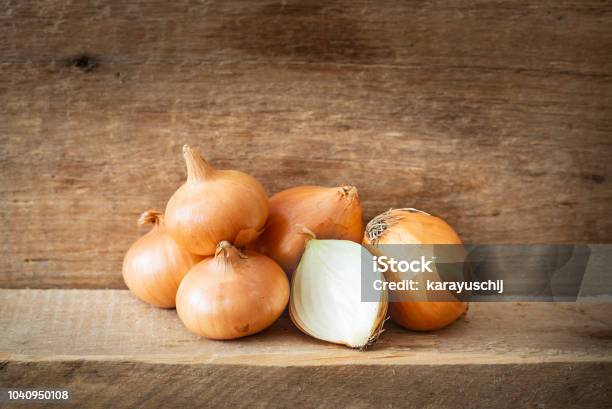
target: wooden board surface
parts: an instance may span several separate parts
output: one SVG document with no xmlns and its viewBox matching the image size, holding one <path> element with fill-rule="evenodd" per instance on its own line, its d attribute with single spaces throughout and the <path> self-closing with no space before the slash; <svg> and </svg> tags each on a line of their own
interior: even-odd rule
<svg viewBox="0 0 612 409">
<path fill-rule="evenodd" d="M 185 329 L 173 310 L 163 310 L 151 307 L 133 298 L 127 290 L 0 290 L 0 324 L 4 331 L 0 344 L 3 359 L 24 361 L 57 360 L 123 360 L 149 362 L 226 364 L 275 365 L 283 366 L 328 365 L 504 364 L 554 362 L 612 362 L 612 304 L 494 303 L 472 303 L 466 320 L 461 320 L 447 329 L 431 333 L 418 333 L 404 330 L 390 323 L 377 344 L 364 353 L 341 346 L 320 342 L 299 332 L 285 316 L 266 332 L 245 339 L 228 342 L 206 340 L 193 335 Z"/>
<path fill-rule="evenodd" d="M 10 361 L 0 367 L 0 380 L 9 387 L 27 387 L 36 388 L 43 384 L 50 387 L 67 388 L 73 393 L 71 400 L 57 407 L 134 408 L 183 408 L 187 407 L 236 408 L 397 408 L 412 407 L 472 409 L 476 407 L 508 409 L 523 408 L 606 408 L 611 400 L 612 366 L 609 362 L 545 363 L 534 365 L 402 365 L 347 367 L 340 366 L 280 367 L 242 365 L 180 364 L 152 364 L 126 361 L 116 362 L 99 361 L 21 362 Z M 36 407 L 28 403 L 23 408 Z"/>
<path fill-rule="evenodd" d="M 261 2 L 252 1 L 168 2 L 139 0 L 130 2 L 109 1 L 103 6 L 93 2 L 0 2 L 0 221 L 1 225 L 0 287 L 78 287 L 82 288 L 125 287 L 119 272 L 123 253 L 142 232 L 134 226 L 138 213 L 150 207 L 161 208 L 185 176 L 179 150 L 183 143 L 197 144 L 216 167 L 242 169 L 259 178 L 270 194 L 297 184 L 355 184 L 360 189 L 366 220 L 391 207 L 417 207 L 446 218 L 467 242 L 480 243 L 531 243 L 612 242 L 612 53 L 612 7 L 605 1 L 396 2 L 349 1 Z"/>
<path fill-rule="evenodd" d="M 410 332 L 388 323 L 378 343 L 369 350 L 362 352 L 317 341 L 301 333 L 284 317 L 263 333 L 240 340 L 225 342 L 200 339 L 185 330 L 173 310 L 160 310 L 143 304 L 123 290 L 0 290 L 0 327 L 4 329 L 0 342 L 0 384 L 9 387 L 68 387 L 75 393 L 71 406 L 182 407 L 186 404 L 233 407 L 287 407 L 292 404 L 307 407 L 368 407 L 375 403 L 382 407 L 402 406 L 408 400 L 419 407 L 451 404 L 455 407 L 493 406 L 510 407 L 530 405 L 544 407 L 600 407 L 612 398 L 609 386 L 612 381 L 612 304 L 488 303 L 472 304 L 468 317 L 443 330 L 432 333 Z"/>
</svg>

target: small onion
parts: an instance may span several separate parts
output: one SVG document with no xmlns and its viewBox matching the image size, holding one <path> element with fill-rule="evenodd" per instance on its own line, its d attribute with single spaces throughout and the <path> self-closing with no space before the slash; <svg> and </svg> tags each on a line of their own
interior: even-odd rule
<svg viewBox="0 0 612 409">
<path fill-rule="evenodd" d="M 168 231 L 183 247 L 196 254 L 205 255 L 214 255 L 217 244 L 222 241 L 227 240 L 239 246 L 246 245 L 255 239 L 263 228 L 268 215 L 268 198 L 262 186 L 252 177 L 242 172 L 231 170 L 215 170 L 201 157 L 197 150 L 185 145 L 183 151 L 187 167 L 187 181 L 173 194 L 166 207 L 165 218 Z"/>
<path fill-rule="evenodd" d="M 207 258 L 195 266 L 182 281 L 177 294 L 177 312 L 184 325 L 192 332 L 211 339 L 235 339 L 259 332 L 273 324 L 279 317 L 287 306 L 289 295 L 289 285 L 288 280 L 282 269 L 271 259 L 258 253 L 248 250 L 243 253 L 226 241 L 219 243 L 215 256 Z"/>
<path fill-rule="evenodd" d="M 289 312 L 292 320 L 297 327 L 305 333 L 318 339 L 351 347 L 363 349 L 374 342 L 382 331 L 387 311 L 387 292 L 383 291 L 377 293 L 378 300 L 364 303 L 361 299 L 361 271 L 362 251 L 366 251 L 361 245 L 345 240 L 322 240 L 310 239 L 292 280 Z M 381 273 L 379 279 L 383 278 Z"/>
<path fill-rule="evenodd" d="M 392 209 L 374 218 L 368 223 L 364 237 L 364 245 L 377 255 L 382 251 L 379 245 L 394 244 L 462 244 L 461 240 L 455 231 L 443 220 L 424 212 L 413 209 Z M 411 330 L 428 331 L 442 328 L 450 324 L 467 311 L 467 303 L 458 301 L 406 301 L 406 302 L 390 302 L 391 319 L 397 323 Z M 407 299 L 412 298 L 410 292 L 406 292 L 402 298 Z"/>
<path fill-rule="evenodd" d="M 308 237 L 302 234 L 305 227 L 320 239 L 328 239 L 349 240 L 360 244 L 364 230 L 361 207 L 358 193 L 356 188 L 352 186 L 345 186 L 333 188 L 317 186 L 299 186 L 282 191 L 270 197 L 270 215 L 264 231 L 254 244 L 252 248 L 271 257 L 278 262 L 288 275 L 292 274 L 299 262 L 305 247 Z"/>
<path fill-rule="evenodd" d="M 201 257 L 190 253 L 180 246 L 176 242 L 166 231 L 161 213 L 154 210 L 149 210 L 141 215 L 138 222 L 142 225 L 152 223 L 153 227 L 150 231 L 135 242 L 126 253 L 123 264 L 123 277 L 127 286 L 136 297 L 155 306 L 166 308 L 173 308 L 178 287 L 185 274 L 196 264 L 200 261 Z"/>
</svg>

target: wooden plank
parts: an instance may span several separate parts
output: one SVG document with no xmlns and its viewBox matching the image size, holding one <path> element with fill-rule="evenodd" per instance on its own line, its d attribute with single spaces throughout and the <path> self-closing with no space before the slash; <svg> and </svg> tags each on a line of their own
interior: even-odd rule
<svg viewBox="0 0 612 409">
<path fill-rule="evenodd" d="M 348 367 L 341 366 L 280 367 L 276 366 L 224 365 L 147 364 L 139 362 L 64 361 L 60 362 L 9 362 L 0 367 L 0 379 L 5 387 L 37 388 L 43 385 L 50 387 L 67 388 L 73 393 L 69 403 L 60 403 L 61 407 L 104 407 L 123 408 L 146 407 L 181 408 L 190 407 L 249 408 L 305 408 L 338 407 L 347 408 L 446 407 L 459 408 L 489 407 L 513 409 L 519 407 L 564 408 L 603 408 L 608 406 L 611 399 L 612 367 L 609 362 L 545 363 L 534 365 L 499 364 L 487 365 L 402 365 Z"/>
<path fill-rule="evenodd" d="M 475 402 L 491 407 L 539 406 L 596 407 L 604 405 L 612 397 L 609 385 L 612 380 L 612 304 L 478 303 L 472 305 L 467 319 L 435 333 L 414 333 L 387 323 L 387 330 L 372 349 L 362 352 L 320 342 L 302 334 L 284 317 L 271 328 L 255 336 L 228 342 L 202 340 L 184 330 L 174 311 L 155 309 L 138 301 L 122 290 L 0 290 L 0 326 L 5 329 L 0 341 L 0 382 L 7 387 L 69 387 L 75 395 L 71 407 L 86 405 L 122 407 L 147 406 L 181 407 L 188 405 L 243 407 L 252 405 L 285 407 L 291 403 L 307 407 L 327 406 L 364 407 L 376 404 L 382 407 L 400 406 L 409 401 L 417 406 L 451 404 L 455 407 L 473 407 Z"/>
<path fill-rule="evenodd" d="M 1 66 L 0 82 L 7 91 L 0 95 L 0 142 L 3 154 L 0 181 L 0 217 L 3 225 L 0 287 L 124 287 L 119 271 L 123 254 L 140 233 L 134 224 L 139 212 L 150 207 L 161 208 L 185 175 L 179 148 L 184 142 L 199 145 L 213 164 L 222 168 L 237 168 L 254 174 L 270 193 L 295 185 L 312 183 L 325 185 L 354 184 L 360 188 L 366 220 L 391 207 L 417 207 L 445 217 L 466 241 L 477 243 L 572 242 L 611 242 L 612 222 L 608 216 L 612 199 L 611 82 L 560 75 L 511 74 L 486 71 L 356 68 L 329 70 L 322 66 L 297 67 L 239 64 L 192 66 L 158 65 L 102 66 L 89 75 L 63 67 L 12 64 Z M 114 77 L 120 69 L 125 80 Z M 471 86 L 479 77 L 480 88 Z"/>
<path fill-rule="evenodd" d="M 43 6 L 28 2 L 5 2 L 1 19 L 5 34 L 0 40 L 0 53 L 5 61 L 67 61 L 71 58 L 86 52 L 103 64 L 108 61 L 130 63 L 158 62 L 259 61 L 263 60 L 363 64 L 380 64 L 458 67 L 487 67 L 510 71 L 525 70 L 569 72 L 584 75 L 609 76 L 612 60 L 609 51 L 612 41 L 609 25 L 612 9 L 608 3 L 595 0 L 576 1 L 496 1 L 416 2 L 394 1 L 382 5 L 374 0 L 342 1 L 210 1 L 203 4 L 197 1 L 170 2 L 143 0 L 134 2 L 108 1 L 103 7 L 94 2 L 65 3 L 59 0 L 49 1 Z"/>
<path fill-rule="evenodd" d="M 371 365 L 512 364 L 554 362 L 593 362 L 612 361 L 610 350 L 612 339 L 612 304 L 494 303 L 472 303 L 467 320 L 460 321 L 445 330 L 431 333 L 417 333 L 404 330 L 389 323 L 379 342 L 366 353 L 318 341 L 301 333 L 284 317 L 267 331 L 245 339 L 227 342 L 206 340 L 193 335 L 185 329 L 173 310 L 163 310 L 148 306 L 132 297 L 127 290 L 4 290 L 0 291 L 0 323 L 5 330 L 0 342 L 3 359 L 19 361 L 89 360 L 154 362 L 236 364 L 291 366 L 317 365 Z"/>
<path fill-rule="evenodd" d="M 611 6 L 592 1 L 492 2 L 389 2 L 382 6 L 373 1 L 305 2 L 167 2 L 142 0 L 129 3 L 110 1 L 103 7 L 89 2 L 3 3 L 0 25 L 0 213 L 1 224 L 0 287 L 33 287 L 124 288 L 119 271 L 124 252 L 140 233 L 134 223 L 138 213 L 152 206 L 161 208 L 185 175 L 179 153 L 182 143 L 198 144 L 215 166 L 242 169 L 258 177 L 270 193 L 296 184 L 356 184 L 361 191 L 366 219 L 391 207 L 417 207 L 445 217 L 467 241 L 476 243 L 573 242 L 612 242 L 612 146 L 612 54 Z"/>
</svg>

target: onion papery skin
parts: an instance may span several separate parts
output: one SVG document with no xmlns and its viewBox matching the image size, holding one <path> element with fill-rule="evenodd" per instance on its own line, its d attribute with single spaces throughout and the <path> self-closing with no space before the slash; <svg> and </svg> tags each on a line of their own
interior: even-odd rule
<svg viewBox="0 0 612 409">
<path fill-rule="evenodd" d="M 255 240 L 262 231 L 268 216 L 268 199 L 264 189 L 258 181 L 245 173 L 233 170 L 216 170 L 206 163 L 195 149 L 185 145 L 183 152 L 187 167 L 187 180 L 171 197 L 166 207 L 165 217 L 167 229 L 176 241 L 195 254 L 206 255 L 214 255 L 217 244 L 223 241 L 229 241 L 239 246 L 243 246 Z"/>
<path fill-rule="evenodd" d="M 194 267 L 182 281 L 177 296 L 177 313 L 184 324 L 191 332 L 210 339 L 225 340 L 234 339 L 257 333 L 270 326 L 280 317 L 288 303 L 289 295 L 289 281 L 280 266 L 270 258 L 256 252 L 248 250 L 242 253 L 226 242 L 222 242 L 216 255 L 205 259 Z"/>
<path fill-rule="evenodd" d="M 253 249 L 269 256 L 279 263 L 290 277 L 297 267 L 309 236 L 304 234 L 304 227 L 318 239 L 327 239 L 348 240 L 357 243 L 361 243 L 364 230 L 362 218 L 362 210 L 357 189 L 352 186 L 345 186 L 332 188 L 317 186 L 300 186 L 281 191 L 270 198 L 270 214 L 264 231 L 254 244 Z"/>
<path fill-rule="evenodd" d="M 461 240 L 453 228 L 440 218 L 415 209 L 392 209 L 371 220 L 367 225 L 363 240 L 364 246 L 374 253 L 380 255 L 381 249 L 377 246 L 387 244 L 462 244 Z M 417 331 L 431 331 L 443 328 L 451 324 L 467 311 L 468 303 L 459 301 L 408 301 L 404 302 L 390 302 L 390 315 L 392 320 L 403 327 Z M 402 298 L 410 298 L 410 293 L 406 292 Z M 386 279 L 390 279 L 390 274 Z"/>
<path fill-rule="evenodd" d="M 398 302 L 390 303 L 390 316 L 393 321 L 406 328 L 417 331 L 432 331 L 441 329 L 451 324 L 467 311 L 467 303 L 463 302 L 455 302 L 422 301 L 418 302 Z"/>
<path fill-rule="evenodd" d="M 137 298 L 152 305 L 163 308 L 174 308 L 176 295 L 180 282 L 188 271 L 202 259 L 202 257 L 191 253 L 181 246 L 170 236 L 166 230 L 160 213 L 155 211 L 149 211 L 142 214 L 139 224 L 153 223 L 153 228 L 133 244 L 124 257 L 122 273 L 126 285 Z"/>
</svg>

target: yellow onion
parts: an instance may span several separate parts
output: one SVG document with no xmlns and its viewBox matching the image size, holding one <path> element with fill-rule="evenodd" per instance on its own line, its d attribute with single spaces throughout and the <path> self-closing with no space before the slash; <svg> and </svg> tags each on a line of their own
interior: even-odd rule
<svg viewBox="0 0 612 409">
<path fill-rule="evenodd" d="M 345 186 L 333 188 L 317 186 L 299 186 L 282 191 L 270 197 L 270 215 L 264 231 L 254 244 L 253 248 L 271 257 L 278 262 L 287 274 L 291 275 L 298 265 L 308 237 L 302 234 L 305 227 L 320 239 L 330 239 L 347 240 L 360 243 L 364 232 L 361 207 L 357 189 L 352 186 Z"/>
<path fill-rule="evenodd" d="M 183 151 L 187 167 L 187 180 L 171 197 L 166 208 L 165 217 L 167 229 L 177 242 L 193 253 L 203 255 L 214 255 L 217 243 L 226 240 L 240 246 L 246 245 L 255 239 L 264 227 L 268 214 L 268 198 L 262 186 L 252 177 L 242 172 L 231 170 L 215 170 L 202 158 L 197 150 L 185 145 Z"/>
<path fill-rule="evenodd" d="M 282 269 L 272 259 L 256 252 L 247 250 L 243 253 L 225 240 L 218 245 L 215 257 L 207 258 L 195 266 L 182 281 L 177 294 L 177 312 L 184 325 L 192 332 L 211 339 L 234 339 L 257 333 L 274 323 L 283 312 L 288 302 L 289 294 L 289 285 L 288 280 Z"/>
<path fill-rule="evenodd" d="M 442 219 L 415 209 L 392 209 L 374 218 L 367 224 L 363 244 L 375 254 L 379 254 L 384 251 L 384 247 L 378 246 L 388 244 L 462 244 L 461 240 L 455 231 Z M 391 319 L 397 323 L 409 329 L 423 331 L 440 329 L 452 323 L 467 311 L 467 303 L 458 301 L 409 301 L 412 296 L 409 291 L 401 295 L 406 301 L 390 303 Z"/>
<path fill-rule="evenodd" d="M 201 257 L 189 252 L 178 244 L 166 231 L 161 213 L 154 210 L 149 210 L 141 215 L 138 222 L 141 225 L 152 223 L 153 227 L 150 231 L 135 242 L 126 253 L 123 264 L 123 277 L 127 286 L 136 297 L 155 306 L 165 308 L 173 308 L 178 287 L 185 274 L 196 264 L 200 261 Z"/>
</svg>

